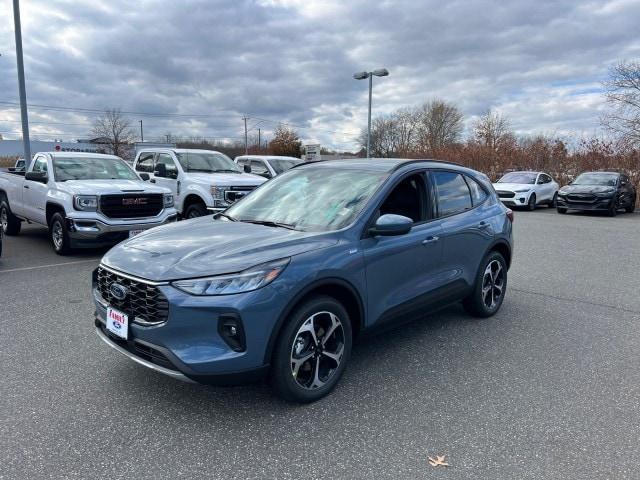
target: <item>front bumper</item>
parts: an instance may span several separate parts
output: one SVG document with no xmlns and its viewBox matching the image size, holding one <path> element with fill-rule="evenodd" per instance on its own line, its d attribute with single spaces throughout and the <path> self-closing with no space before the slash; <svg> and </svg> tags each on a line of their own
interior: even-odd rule
<svg viewBox="0 0 640 480">
<path fill-rule="evenodd" d="M 529 198 L 530 192 L 513 192 L 515 196 L 511 197 L 499 197 L 500 200 L 504 205 L 512 207 L 526 206 L 528 202 Z"/>
<path fill-rule="evenodd" d="M 610 209 L 613 197 L 596 197 L 595 199 L 587 201 L 580 201 L 570 200 L 566 197 L 557 196 L 557 208 L 564 208 L 573 210 L 590 211 L 605 211 Z"/>
</svg>

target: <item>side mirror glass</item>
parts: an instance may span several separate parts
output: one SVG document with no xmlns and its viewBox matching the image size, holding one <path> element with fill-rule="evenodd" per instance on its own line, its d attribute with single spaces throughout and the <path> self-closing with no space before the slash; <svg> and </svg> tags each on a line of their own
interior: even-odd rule
<svg viewBox="0 0 640 480">
<path fill-rule="evenodd" d="M 157 164 L 155 168 L 154 175 L 160 177 L 167 177 L 167 172 L 166 165 L 164 164 Z"/>
<path fill-rule="evenodd" d="M 393 214 L 386 214 L 379 217 L 373 227 L 369 229 L 369 233 L 374 236 L 390 236 L 403 235 L 409 233 L 413 224 L 413 220 L 405 216 Z"/>
<path fill-rule="evenodd" d="M 148 173 L 144 172 L 140 173 L 139 172 L 139 177 L 144 181 L 149 181 L 150 179 L 150 175 Z"/>
<path fill-rule="evenodd" d="M 27 180 L 43 183 L 47 183 L 48 181 L 48 177 L 46 172 L 37 172 L 29 171 L 31 172 L 26 172 L 25 177 L 26 181 Z"/>
<path fill-rule="evenodd" d="M 247 173 L 251 173 L 252 171 L 251 166 L 249 164 L 245 164 L 243 167 L 244 172 Z"/>
</svg>

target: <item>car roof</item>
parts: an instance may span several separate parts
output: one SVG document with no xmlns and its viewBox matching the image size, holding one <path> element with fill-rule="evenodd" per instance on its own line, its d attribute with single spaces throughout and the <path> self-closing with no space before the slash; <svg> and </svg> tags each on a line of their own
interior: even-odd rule
<svg viewBox="0 0 640 480">
<path fill-rule="evenodd" d="M 114 155 L 97 153 L 87 152 L 76 152 L 54 151 L 46 151 L 42 152 L 38 152 L 34 155 L 43 154 L 49 155 L 54 158 L 56 157 L 75 158 L 107 158 L 120 159 L 122 158 Z"/>
<path fill-rule="evenodd" d="M 522 170 L 515 170 L 513 171 L 505 172 L 505 175 L 515 173 L 527 173 L 536 174 L 545 173 L 546 175 L 546 172 L 540 171 Z"/>
<path fill-rule="evenodd" d="M 188 153 L 210 153 L 223 154 L 223 152 L 218 151 L 214 150 L 196 149 L 173 148 L 159 147 L 157 148 L 151 147 L 145 148 L 138 150 L 137 155 L 141 153 L 160 152 Z"/>
<path fill-rule="evenodd" d="M 344 159 L 317 161 L 302 163 L 292 168 L 308 168 L 311 166 L 316 166 L 320 168 L 347 169 L 351 169 L 378 172 L 392 172 L 406 166 L 416 166 L 426 168 L 440 168 L 444 167 L 467 172 L 472 172 L 474 171 L 456 163 L 443 161 L 434 159 L 413 159 L 391 158 L 352 158 L 348 159 Z"/>
<path fill-rule="evenodd" d="M 240 155 L 235 157 L 235 159 L 241 159 L 239 158 L 248 159 L 279 159 L 294 160 L 298 160 L 302 161 L 302 159 L 295 157 L 287 156 L 265 155 Z"/>
</svg>

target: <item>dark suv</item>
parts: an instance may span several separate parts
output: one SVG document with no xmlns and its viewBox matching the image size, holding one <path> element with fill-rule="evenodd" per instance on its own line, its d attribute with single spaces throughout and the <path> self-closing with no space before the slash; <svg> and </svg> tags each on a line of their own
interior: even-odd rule
<svg viewBox="0 0 640 480">
<path fill-rule="evenodd" d="M 558 213 L 564 214 L 570 209 L 596 211 L 605 211 L 611 216 L 615 216 L 622 209 L 631 214 L 635 208 L 637 193 L 635 188 L 626 174 L 617 172 L 596 171 L 582 173 L 572 182 L 558 191 L 557 206 Z"/>
<path fill-rule="evenodd" d="M 389 159 L 360 159 L 311 163 L 298 166 L 272 179 L 222 213 L 151 230 L 122 243 L 106 254 L 94 275 L 97 333 L 107 344 L 139 363 L 177 379 L 219 383 L 237 383 L 259 377 L 269 371 L 272 384 L 282 398 L 307 403 L 326 395 L 339 380 L 349 359 L 353 340 L 359 333 L 428 314 L 435 308 L 461 300 L 471 314 L 484 318 L 497 312 L 504 299 L 512 250 L 512 212 L 502 205 L 486 176 L 470 169 L 442 162 Z"/>
</svg>

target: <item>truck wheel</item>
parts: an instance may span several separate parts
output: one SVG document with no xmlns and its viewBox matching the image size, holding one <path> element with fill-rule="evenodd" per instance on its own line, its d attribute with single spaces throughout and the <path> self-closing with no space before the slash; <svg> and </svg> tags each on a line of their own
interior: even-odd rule
<svg viewBox="0 0 640 480">
<path fill-rule="evenodd" d="M 313 297 L 296 308 L 289 318 L 288 322 L 281 331 L 275 347 L 271 371 L 271 384 L 276 393 L 282 398 L 290 402 L 307 403 L 315 401 L 325 396 L 335 387 L 343 373 L 351 353 L 352 337 L 351 323 L 347 312 L 343 306 L 332 297 L 322 295 Z"/>
<path fill-rule="evenodd" d="M 11 236 L 19 234 L 21 229 L 21 221 L 11 213 L 8 203 L 3 199 L 0 203 L 0 225 L 6 235 L 10 235 Z"/>
<path fill-rule="evenodd" d="M 185 212 L 185 218 L 188 219 L 196 218 L 207 215 L 207 210 L 205 205 L 201 203 L 194 203 L 187 208 Z"/>
<path fill-rule="evenodd" d="M 64 217 L 61 213 L 58 212 L 53 214 L 50 220 L 49 230 L 50 236 L 55 252 L 60 255 L 66 255 L 71 253 L 70 242 Z"/>
</svg>

